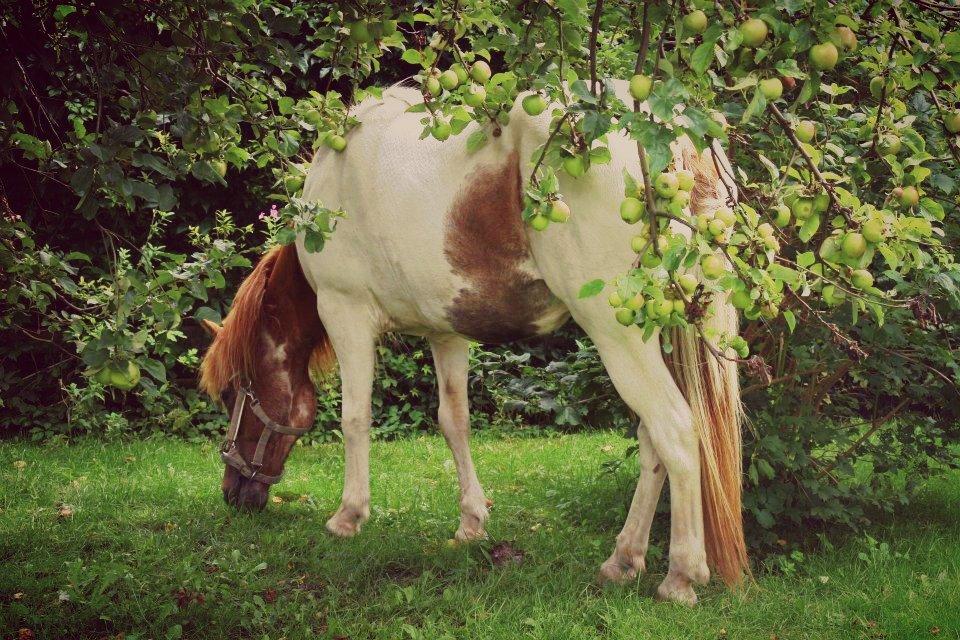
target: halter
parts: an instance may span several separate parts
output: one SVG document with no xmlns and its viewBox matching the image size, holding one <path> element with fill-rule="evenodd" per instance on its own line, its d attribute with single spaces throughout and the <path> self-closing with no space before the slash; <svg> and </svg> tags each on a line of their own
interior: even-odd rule
<svg viewBox="0 0 960 640">
<path fill-rule="evenodd" d="M 226 437 L 220 448 L 220 456 L 223 462 L 237 470 L 243 476 L 251 480 L 255 479 L 270 486 L 281 480 L 283 473 L 273 476 L 260 473 L 266 448 L 272 435 L 276 433 L 286 435 L 302 436 L 310 427 L 299 428 L 278 424 L 268 417 L 263 410 L 259 401 L 249 386 L 240 386 Z M 243 457 L 237 446 L 236 441 L 242 416 L 248 397 L 250 409 L 263 424 L 264 428 L 258 441 L 253 460 L 249 462 Z"/>
</svg>

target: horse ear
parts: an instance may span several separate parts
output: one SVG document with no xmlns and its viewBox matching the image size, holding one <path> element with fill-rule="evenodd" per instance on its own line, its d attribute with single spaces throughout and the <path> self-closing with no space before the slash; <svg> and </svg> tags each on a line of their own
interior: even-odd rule
<svg viewBox="0 0 960 640">
<path fill-rule="evenodd" d="M 201 320 L 201 325 L 211 338 L 216 338 L 222 328 L 222 326 L 208 319 Z"/>
</svg>

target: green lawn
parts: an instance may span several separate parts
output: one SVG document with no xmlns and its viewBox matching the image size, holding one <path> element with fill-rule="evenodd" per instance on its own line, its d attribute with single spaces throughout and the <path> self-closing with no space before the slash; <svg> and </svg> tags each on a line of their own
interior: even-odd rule
<svg viewBox="0 0 960 640">
<path fill-rule="evenodd" d="M 213 449 L 163 439 L 120 445 L 85 441 L 69 446 L 0 445 L 0 638 L 16 638 L 20 628 L 30 628 L 38 638 L 178 638 L 572 638 L 779 638 L 957 638 L 960 631 L 960 475 L 936 482 L 912 509 L 873 528 L 870 535 L 847 540 L 835 550 L 808 557 L 791 576 L 764 573 L 745 593 L 735 594 L 714 585 L 700 589 L 701 603 L 694 611 L 650 599 L 664 571 L 664 559 L 651 561 L 651 573 L 630 587 L 597 586 L 596 569 L 610 551 L 632 489 L 634 467 L 627 465 L 615 474 L 601 473 L 602 462 L 618 459 L 629 442 L 614 433 L 535 439 L 476 438 L 474 450 L 481 479 L 495 504 L 489 527 L 492 541 L 509 541 L 525 555 L 519 564 L 494 565 L 486 552 L 493 542 L 466 548 L 446 545 L 457 525 L 456 475 L 448 451 L 439 436 L 373 445 L 373 513 L 359 537 L 347 541 L 326 536 L 323 524 L 335 508 L 341 488 L 342 462 L 338 445 L 296 450 L 277 494 L 283 501 L 256 515 L 234 515 L 222 502 L 219 487 L 221 468 Z M 660 527 L 653 544 L 665 546 Z"/>
</svg>

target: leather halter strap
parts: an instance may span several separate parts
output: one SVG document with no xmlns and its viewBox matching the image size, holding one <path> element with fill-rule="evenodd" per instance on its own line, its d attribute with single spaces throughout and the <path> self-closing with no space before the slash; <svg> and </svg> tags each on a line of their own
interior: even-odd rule
<svg viewBox="0 0 960 640">
<path fill-rule="evenodd" d="M 238 390 L 229 428 L 220 450 L 221 460 L 249 479 L 272 485 L 280 481 L 283 474 L 269 475 L 260 472 L 268 443 L 273 434 L 301 436 L 308 431 L 309 427 L 300 428 L 278 424 L 266 415 L 259 401 L 249 387 L 241 386 Z M 243 413 L 249 399 L 249 408 L 264 425 L 252 460 L 248 462 L 241 454 L 236 442 Z"/>
</svg>

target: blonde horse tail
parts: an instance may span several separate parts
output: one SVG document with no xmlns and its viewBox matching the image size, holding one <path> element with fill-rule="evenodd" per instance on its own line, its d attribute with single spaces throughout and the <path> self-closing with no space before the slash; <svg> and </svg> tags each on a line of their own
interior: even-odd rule
<svg viewBox="0 0 960 640">
<path fill-rule="evenodd" d="M 750 572 L 743 530 L 741 490 L 742 478 L 741 427 L 742 409 L 740 401 L 738 374 L 734 362 L 716 357 L 709 349 L 693 326 L 673 331 L 674 352 L 671 359 L 676 378 L 692 410 L 693 421 L 700 440 L 701 466 L 701 486 L 707 558 L 711 570 L 729 586 L 739 585 Z M 712 315 L 702 324 L 706 336 L 736 335 L 738 327 L 737 312 L 726 300 L 712 304 Z"/>
</svg>

